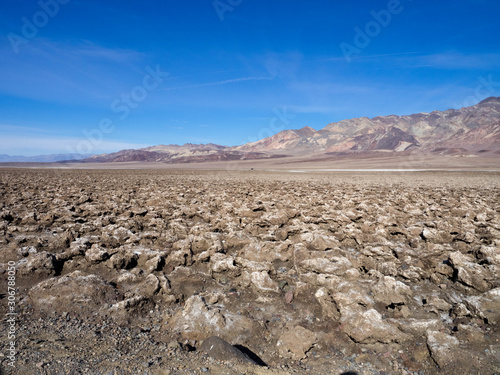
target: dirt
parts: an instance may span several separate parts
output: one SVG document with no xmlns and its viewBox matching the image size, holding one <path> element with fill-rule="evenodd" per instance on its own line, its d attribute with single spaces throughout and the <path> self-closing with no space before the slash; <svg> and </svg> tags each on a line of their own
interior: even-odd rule
<svg viewBox="0 0 500 375">
<path fill-rule="evenodd" d="M 301 173 L 240 171 L 0 169 L 0 272 L 3 276 L 0 291 L 2 311 L 8 311 L 9 262 L 15 265 L 15 367 L 10 366 L 7 314 L 1 322 L 0 361 L 6 373 L 21 374 L 326 374 L 405 374 L 500 373 L 500 204 L 500 172 L 309 172 Z M 221 345 L 216 357 L 203 347 L 204 340 L 214 335 L 234 346 Z M 234 347 L 253 360 L 247 364 L 231 359 Z"/>
</svg>

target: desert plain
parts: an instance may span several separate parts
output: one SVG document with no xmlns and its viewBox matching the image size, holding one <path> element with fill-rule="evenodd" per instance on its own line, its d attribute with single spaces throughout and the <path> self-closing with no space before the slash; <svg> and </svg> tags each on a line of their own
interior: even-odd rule
<svg viewBox="0 0 500 375">
<path fill-rule="evenodd" d="M 5 316 L 1 321 L 0 359 L 4 373 L 23 374 L 393 374 L 500 374 L 500 171 L 341 172 L 315 171 L 247 171 L 156 169 L 74 169 L 66 168 L 30 169 L 5 168 L 0 170 L 0 301 L 3 311 L 8 311 L 8 266 L 15 263 L 15 369 L 8 366 L 9 325 Z M 211 339 L 214 345 L 202 345 L 212 335 L 226 341 Z"/>
</svg>

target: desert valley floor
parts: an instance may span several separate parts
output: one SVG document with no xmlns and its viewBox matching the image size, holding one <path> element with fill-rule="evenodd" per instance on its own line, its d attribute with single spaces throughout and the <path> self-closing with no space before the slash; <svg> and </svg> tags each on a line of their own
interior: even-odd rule
<svg viewBox="0 0 500 375">
<path fill-rule="evenodd" d="M 500 374 L 500 172 L 311 172 L 299 173 L 251 171 L 30 169 L 0 168 L 0 305 L 7 312 L 9 261 L 16 266 L 15 370 L 8 365 L 9 323 L 1 317 L 0 360 L 6 374 L 294 374 Z M 214 335 L 234 345 L 212 338 L 209 345 L 203 342 Z"/>
</svg>

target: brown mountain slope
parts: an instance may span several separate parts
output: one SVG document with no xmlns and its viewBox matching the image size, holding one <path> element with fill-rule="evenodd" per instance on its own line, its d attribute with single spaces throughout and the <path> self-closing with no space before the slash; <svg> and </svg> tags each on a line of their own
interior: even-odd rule
<svg viewBox="0 0 500 375">
<path fill-rule="evenodd" d="M 386 150 L 393 151 L 403 151 L 419 148 L 423 152 L 429 152 L 436 148 L 454 148 L 461 147 L 471 151 L 475 151 L 484 148 L 499 149 L 500 98 L 496 97 L 486 99 L 474 106 L 466 107 L 456 110 L 436 111 L 405 116 L 379 116 L 371 119 L 364 117 L 346 120 L 330 124 L 318 131 L 301 134 L 296 130 L 285 130 L 275 135 L 256 142 L 231 148 L 240 151 L 250 151 L 297 154 L 332 152 Z"/>
<path fill-rule="evenodd" d="M 176 163 L 233 160 L 249 160 L 290 155 L 301 156 L 320 154 L 390 152 L 417 151 L 421 153 L 465 154 L 480 153 L 500 153 L 500 97 L 490 97 L 471 107 L 402 116 L 393 115 L 370 118 L 364 117 L 345 120 L 329 124 L 319 131 L 307 126 L 296 130 L 284 130 L 268 138 L 238 146 L 230 147 L 212 144 L 200 145 L 193 144 L 177 145 L 159 145 L 137 150 L 123 150 L 116 153 L 99 155 L 83 160 L 87 162 L 113 162 L 134 161 Z"/>
<path fill-rule="evenodd" d="M 281 157 L 282 155 L 267 153 L 248 151 L 235 151 L 226 146 L 211 144 L 186 144 L 182 145 L 161 145 L 135 150 L 122 150 L 115 153 L 96 155 L 80 161 L 88 163 L 115 162 L 151 162 L 174 163 L 186 163 L 207 162 L 226 161 L 249 160 Z"/>
</svg>

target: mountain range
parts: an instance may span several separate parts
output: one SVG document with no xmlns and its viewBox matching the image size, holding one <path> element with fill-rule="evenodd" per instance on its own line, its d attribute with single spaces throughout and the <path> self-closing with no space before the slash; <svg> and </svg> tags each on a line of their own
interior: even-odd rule
<svg viewBox="0 0 500 375">
<path fill-rule="evenodd" d="M 344 155 L 382 152 L 403 153 L 413 152 L 427 154 L 465 155 L 486 154 L 500 154 L 500 97 L 489 97 L 474 106 L 402 116 L 393 115 L 370 118 L 362 117 L 331 123 L 319 131 L 307 126 L 296 130 L 284 130 L 270 137 L 254 142 L 232 147 L 210 144 L 159 145 L 135 150 L 123 150 L 115 153 L 96 155 L 83 160 L 85 162 L 129 162 L 133 161 L 150 162 L 178 163 L 262 159 L 292 156 L 331 155 Z"/>
<path fill-rule="evenodd" d="M 44 155 L 28 157 L 0 155 L 0 162 L 55 162 L 59 161 L 92 163 L 109 162 L 142 162 L 189 163 L 285 158 L 290 157 L 341 157 L 345 158 L 384 153 L 389 153 L 396 156 L 410 153 L 436 155 L 473 156 L 500 155 L 500 97 L 490 97 L 475 105 L 468 107 L 401 116 L 393 115 L 370 118 L 362 117 L 331 123 L 319 130 L 306 126 L 300 129 L 284 130 L 272 136 L 258 141 L 237 146 L 226 146 L 211 144 L 158 145 L 139 149 L 129 149 L 107 154 L 94 155 L 64 154 Z"/>
</svg>

